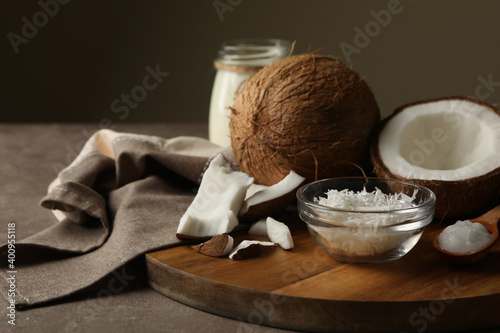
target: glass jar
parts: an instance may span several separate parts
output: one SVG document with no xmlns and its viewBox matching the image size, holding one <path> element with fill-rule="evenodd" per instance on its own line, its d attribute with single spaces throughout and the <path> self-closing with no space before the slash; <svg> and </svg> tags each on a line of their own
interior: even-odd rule
<svg viewBox="0 0 500 333">
<path fill-rule="evenodd" d="M 266 65 L 278 60 L 283 59 L 288 56 L 291 51 L 291 43 L 287 41 L 278 39 L 243 39 L 224 42 L 218 47 L 218 55 L 214 63 L 217 72 L 215 78 L 210 102 L 209 121 L 209 140 L 214 143 L 226 147 L 231 145 L 229 126 L 230 107 L 232 106 L 234 97 L 241 90 L 248 79 Z"/>
</svg>

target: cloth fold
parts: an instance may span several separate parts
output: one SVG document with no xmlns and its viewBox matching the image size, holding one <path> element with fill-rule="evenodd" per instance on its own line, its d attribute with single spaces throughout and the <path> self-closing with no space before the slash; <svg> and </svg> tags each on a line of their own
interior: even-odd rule
<svg viewBox="0 0 500 333">
<path fill-rule="evenodd" d="M 116 132 L 109 130 L 99 130 L 89 139 L 75 160 L 59 173 L 58 177 L 49 185 L 48 193 L 41 201 L 42 207 L 52 210 L 58 222 L 45 230 L 16 243 L 16 268 L 17 274 L 15 303 L 18 308 L 29 307 L 64 298 L 90 286 L 130 261 L 148 252 L 181 244 L 175 235 L 179 220 L 195 196 L 197 187 L 211 159 L 222 152 L 228 160 L 234 161 L 231 150 L 211 143 L 206 139 L 186 136 L 167 139 L 158 137 Z M 0 291 L 6 299 L 9 284 L 7 270 L 2 270 Z M 8 246 L 4 243 L 0 248 L 0 263 L 7 263 Z"/>
</svg>

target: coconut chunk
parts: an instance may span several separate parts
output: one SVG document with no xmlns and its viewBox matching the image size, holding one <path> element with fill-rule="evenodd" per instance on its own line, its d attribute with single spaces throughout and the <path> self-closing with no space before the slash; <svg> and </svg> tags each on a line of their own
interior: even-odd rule
<svg viewBox="0 0 500 333">
<path fill-rule="evenodd" d="M 209 240 L 203 243 L 196 245 L 192 246 L 193 250 L 200 253 L 210 256 L 217 257 L 223 257 L 228 255 L 232 249 L 234 242 L 233 238 L 227 234 L 218 235 L 214 236 Z"/>
<path fill-rule="evenodd" d="M 242 172 L 232 170 L 230 164 L 222 154 L 218 154 L 210 163 L 202 178 L 198 192 L 193 201 L 181 218 L 177 231 L 176 236 L 180 238 L 206 238 L 225 233 L 231 232 L 238 224 L 238 220 L 237 215 L 243 203 L 247 190 L 253 182 L 253 178 Z"/>
<path fill-rule="evenodd" d="M 248 240 L 244 240 L 233 250 L 229 256 L 230 259 L 235 260 L 240 260 L 260 256 L 262 249 L 276 247 L 276 244 L 271 242 L 267 242 Z"/>
<path fill-rule="evenodd" d="M 287 225 L 272 218 L 273 217 L 268 217 L 266 221 L 267 229 L 267 233 L 270 239 L 273 243 L 277 243 L 280 247 L 286 250 L 292 249 L 294 246 L 293 237 L 292 239 L 291 233 Z"/>
<path fill-rule="evenodd" d="M 254 235 L 258 235 L 267 236 L 267 225 L 266 220 L 265 218 L 251 224 L 251 225 L 248 231 L 248 234 Z"/>
<path fill-rule="evenodd" d="M 295 191 L 301 186 L 306 179 L 293 171 L 290 171 L 288 175 L 279 182 L 271 186 L 252 184 L 248 191 L 245 199 L 239 213 L 240 218 L 242 222 L 257 220 L 260 218 L 268 216 L 278 211 L 285 209 L 295 198 Z"/>
</svg>

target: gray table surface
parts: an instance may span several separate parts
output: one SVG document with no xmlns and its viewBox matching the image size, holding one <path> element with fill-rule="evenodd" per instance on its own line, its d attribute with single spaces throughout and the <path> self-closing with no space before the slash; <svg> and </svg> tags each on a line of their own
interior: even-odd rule
<svg viewBox="0 0 500 333">
<path fill-rule="evenodd" d="M 126 267 L 128 276 L 134 276 L 125 282 L 123 290 L 108 297 L 98 291 L 107 288 L 110 279 L 105 279 L 99 284 L 82 294 L 44 306 L 16 312 L 16 323 L 15 328 L 7 323 L 6 308 L 7 302 L 0 296 L 0 332 L 33 332 L 215 332 L 286 332 L 283 330 L 250 324 L 204 312 L 182 304 L 160 294 L 149 287 L 142 276 L 135 277 L 132 268 Z M 109 128 L 109 124 L 0 124 L 0 243 L 5 243 L 7 239 L 7 223 L 16 222 L 16 239 L 20 240 L 44 229 L 57 222 L 49 211 L 39 206 L 40 199 L 46 194 L 47 186 L 56 176 L 58 170 L 72 161 L 91 133 L 101 128 Z M 207 136 L 207 124 L 111 124 L 111 130 L 169 137 L 182 135 Z"/>
</svg>

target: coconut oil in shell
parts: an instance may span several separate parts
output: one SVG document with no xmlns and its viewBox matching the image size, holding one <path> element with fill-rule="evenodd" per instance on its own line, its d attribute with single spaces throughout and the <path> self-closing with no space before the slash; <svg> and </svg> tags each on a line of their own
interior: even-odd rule
<svg viewBox="0 0 500 333">
<path fill-rule="evenodd" d="M 288 56 L 291 50 L 291 43 L 287 41 L 279 39 L 243 39 L 224 42 L 219 46 L 218 55 L 214 63 L 215 68 L 217 69 L 211 96 L 209 116 L 209 140 L 214 143 L 226 147 L 231 145 L 229 126 L 230 107 L 232 106 L 234 97 L 241 90 L 248 79 L 264 66 Z"/>
</svg>

